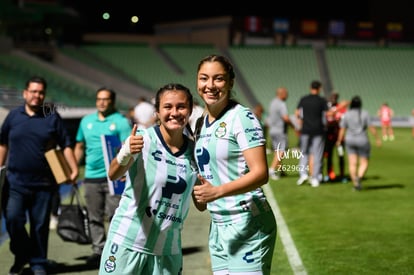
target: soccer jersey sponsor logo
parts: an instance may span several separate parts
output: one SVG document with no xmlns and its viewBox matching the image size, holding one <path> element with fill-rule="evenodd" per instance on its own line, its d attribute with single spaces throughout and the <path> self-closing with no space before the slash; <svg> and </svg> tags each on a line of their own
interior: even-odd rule
<svg viewBox="0 0 414 275">
<path fill-rule="evenodd" d="M 161 157 L 162 153 L 160 150 L 157 150 L 151 154 L 153 157 L 155 161 L 161 161 Z"/>
<path fill-rule="evenodd" d="M 245 133 L 258 132 L 262 132 L 262 128 L 258 127 L 254 127 L 256 128 L 247 128 L 243 131 L 245 131 Z"/>
<path fill-rule="evenodd" d="M 162 197 L 165 198 L 171 199 L 173 194 L 181 194 L 185 191 L 187 187 L 187 183 L 186 182 L 183 178 L 179 177 L 171 176 L 169 175 L 167 181 L 165 185 L 162 189 Z"/>
<path fill-rule="evenodd" d="M 177 216 L 172 215 L 161 212 L 158 214 L 158 218 L 166 220 L 169 220 L 175 222 L 182 223 L 182 218 Z"/>
<path fill-rule="evenodd" d="M 250 119 L 250 120 L 254 120 L 255 118 L 252 112 L 250 110 L 248 113 L 247 111 L 246 117 Z"/>
<path fill-rule="evenodd" d="M 168 214 L 164 212 L 159 212 L 155 209 L 152 209 L 149 205 L 146 209 L 146 213 L 148 217 L 152 217 L 153 216 L 160 219 L 167 220 L 174 222 L 182 223 L 182 221 L 183 221 L 181 217 L 170 214 Z"/>
<path fill-rule="evenodd" d="M 156 203 L 160 203 L 158 204 L 166 206 L 170 208 L 179 209 L 179 205 L 170 203 L 170 202 L 165 201 L 161 200 L 157 200 Z"/>
<path fill-rule="evenodd" d="M 179 205 L 174 203 L 170 202 L 170 200 L 173 196 L 173 194 L 180 194 L 184 193 L 187 187 L 187 183 L 183 178 L 174 176 L 168 176 L 168 179 L 165 185 L 162 189 L 162 198 L 155 201 L 156 206 L 148 206 L 145 210 L 147 217 L 156 217 L 160 219 L 167 220 L 175 222 L 182 223 L 182 217 L 173 215 L 175 214 L 165 213 L 171 211 L 176 212 L 180 207 Z M 164 212 L 161 210 L 166 209 Z"/>
<path fill-rule="evenodd" d="M 251 263 L 254 262 L 253 253 L 254 252 L 247 252 L 243 258 L 243 260 L 247 262 L 247 263 Z"/>
<path fill-rule="evenodd" d="M 203 147 L 204 148 L 200 148 L 196 149 L 196 155 L 199 168 L 201 172 L 205 172 L 205 166 L 209 164 L 210 160 L 210 155 L 208 151 Z"/>
</svg>

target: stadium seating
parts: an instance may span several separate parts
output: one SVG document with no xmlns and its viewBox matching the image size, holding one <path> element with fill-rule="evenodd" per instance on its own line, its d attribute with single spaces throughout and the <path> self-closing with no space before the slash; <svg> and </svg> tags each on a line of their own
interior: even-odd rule
<svg viewBox="0 0 414 275">
<path fill-rule="evenodd" d="M 290 113 L 294 111 L 297 103 L 300 97 L 308 93 L 310 82 L 315 79 L 320 79 L 317 63 L 312 47 L 290 47 L 251 46 L 247 47 L 230 47 L 229 51 L 236 65 L 243 75 L 249 85 L 251 92 L 255 94 L 260 103 L 267 109 L 271 101 L 275 96 L 277 86 L 287 86 L 289 93 L 289 97 L 286 103 Z"/>
<path fill-rule="evenodd" d="M 161 83 L 172 81 L 171 76 L 175 74 L 156 53 L 152 49 L 148 44 L 116 44 L 104 43 L 100 44 L 85 45 L 81 47 L 84 50 L 110 64 L 115 68 L 135 80 L 141 85 L 151 90 L 156 91 Z"/>
<path fill-rule="evenodd" d="M 48 83 L 46 102 L 52 102 L 63 106 L 76 107 L 94 107 L 94 94 L 86 88 L 69 79 L 67 79 L 54 72 L 36 64 L 32 63 L 27 60 L 15 55 L 9 54 L 0 54 L 0 67 L 1 71 L 0 80 L 0 86 L 8 88 L 15 89 L 17 93 L 21 93 L 28 78 L 33 75 L 37 75 L 45 77 Z"/>
<path fill-rule="evenodd" d="M 289 113 L 293 112 L 300 97 L 308 93 L 310 82 L 315 79 L 322 79 L 319 68 L 320 62 L 313 46 L 296 46 L 292 47 L 276 46 L 231 46 L 225 50 L 216 48 L 212 45 L 194 45 L 164 44 L 156 45 L 125 43 L 101 43 L 83 45 L 77 49 L 61 48 L 66 54 L 89 65 L 121 78 L 132 78 L 140 85 L 154 92 L 165 82 L 179 82 L 189 87 L 195 96 L 196 78 L 195 74 L 199 60 L 205 56 L 214 53 L 229 55 L 237 69 L 235 92 L 234 96 L 242 103 L 252 107 L 253 103 L 246 94 L 250 94 L 266 108 L 275 95 L 275 91 L 278 86 L 286 86 L 290 92 L 287 102 Z M 407 47 L 389 47 L 338 46 L 324 48 L 326 66 L 334 90 L 340 94 L 340 99 L 349 99 L 355 95 L 361 95 L 364 106 L 374 117 L 381 103 L 386 102 L 393 108 L 397 117 L 409 117 L 414 105 L 406 98 L 411 98 L 411 87 L 414 87 L 414 79 L 409 75 L 414 69 L 414 49 Z M 71 106 L 87 107 L 92 102 L 87 91 L 78 83 L 53 73 L 12 55 L 0 54 L 1 86 L 6 87 L 13 87 L 20 91 L 25 79 L 35 72 L 48 74 L 50 86 L 48 96 L 54 101 Z M 240 79 L 244 79 L 247 84 L 240 87 Z"/>
<path fill-rule="evenodd" d="M 382 103 L 387 102 L 390 107 L 393 108 L 396 116 L 409 116 L 414 105 L 411 99 L 414 85 L 414 80 L 411 74 L 414 70 L 414 49 L 410 48 L 346 47 L 334 47 L 326 49 L 326 58 L 330 72 L 331 79 L 334 84 L 334 88 L 340 95 L 342 99 L 350 99 L 355 95 L 361 95 L 363 102 L 363 107 L 367 109 L 374 117 Z"/>
</svg>

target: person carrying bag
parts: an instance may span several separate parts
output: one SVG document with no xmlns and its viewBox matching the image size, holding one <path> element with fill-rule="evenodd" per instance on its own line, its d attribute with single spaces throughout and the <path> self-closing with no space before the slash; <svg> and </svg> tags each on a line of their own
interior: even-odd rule
<svg viewBox="0 0 414 275">
<path fill-rule="evenodd" d="M 62 204 L 60 207 L 60 213 L 58 217 L 57 233 L 61 238 L 63 240 L 67 242 L 74 242 L 80 244 L 91 244 L 90 230 L 89 226 L 88 211 L 84 203 L 81 199 L 79 188 L 78 184 L 72 185 L 70 204 Z"/>
</svg>

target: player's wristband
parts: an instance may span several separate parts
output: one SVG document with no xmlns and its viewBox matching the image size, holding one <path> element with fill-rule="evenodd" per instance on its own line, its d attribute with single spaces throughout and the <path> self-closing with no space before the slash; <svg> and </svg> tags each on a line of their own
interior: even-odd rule
<svg viewBox="0 0 414 275">
<path fill-rule="evenodd" d="M 126 166 L 131 158 L 132 156 L 130 152 L 130 137 L 128 137 L 118 153 L 116 157 L 118 162 L 121 166 Z"/>
</svg>

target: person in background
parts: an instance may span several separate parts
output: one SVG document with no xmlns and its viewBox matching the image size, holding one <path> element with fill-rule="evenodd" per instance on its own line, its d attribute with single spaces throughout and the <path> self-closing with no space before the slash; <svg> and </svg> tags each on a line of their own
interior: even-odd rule
<svg viewBox="0 0 414 275">
<path fill-rule="evenodd" d="M 116 93 L 111 88 L 103 87 L 96 90 L 96 107 L 97 111 L 82 118 L 76 135 L 75 155 L 78 163 L 82 163 L 83 157 L 85 160 L 84 183 L 84 190 L 85 200 L 89 215 L 93 254 L 86 259 L 87 264 L 93 266 L 99 266 L 100 257 L 106 240 L 105 217 L 110 221 L 118 204 L 120 199 L 120 195 L 111 195 L 109 192 L 107 173 L 104 160 L 101 139 L 101 135 L 116 135 L 121 141 L 126 139 L 129 135 L 132 128 L 128 119 L 115 108 L 116 98 Z"/>
<path fill-rule="evenodd" d="M 134 119 L 138 126 L 138 128 L 147 128 L 155 124 L 156 122 L 155 112 L 154 105 L 150 102 L 144 97 L 140 97 L 137 104 L 134 108 Z"/>
<path fill-rule="evenodd" d="M 253 108 L 252 110 L 260 122 L 261 126 L 262 126 L 265 138 L 266 138 L 268 134 L 267 115 L 263 106 L 261 103 L 257 103 Z M 266 149 L 266 153 L 270 153 L 271 150 L 267 148 Z"/>
<path fill-rule="evenodd" d="M 325 114 L 328 109 L 327 101 L 319 95 L 322 88 L 322 83 L 316 80 L 311 82 L 310 89 L 310 94 L 302 97 L 299 102 L 296 109 L 295 114 L 301 125 L 300 138 L 300 150 L 303 155 L 300 159 L 298 168 L 300 177 L 297 182 L 297 185 L 301 185 L 309 179 L 309 173 L 310 175 L 310 183 L 312 187 L 317 187 L 320 185 L 323 160 L 323 155 L 325 143 Z"/>
<path fill-rule="evenodd" d="M 353 184 L 353 190 L 358 191 L 362 189 L 361 181 L 368 170 L 371 148 L 370 142 L 368 136 L 368 128 L 375 137 L 377 146 L 381 146 L 381 141 L 377 134 L 376 128 L 372 124 L 368 111 L 362 109 L 362 99 L 358 96 L 354 96 L 351 101 L 349 109 L 342 118 L 340 122 L 340 129 L 337 141 L 338 146 L 344 142 L 348 158 L 349 173 Z"/>
<path fill-rule="evenodd" d="M 259 103 L 257 103 L 254 107 L 252 111 L 256 116 L 258 119 L 265 133 L 266 133 L 266 129 L 267 125 L 266 121 L 267 119 L 265 111 L 263 105 Z"/>
<path fill-rule="evenodd" d="M 280 173 L 274 172 L 278 170 L 282 172 L 285 170 L 281 166 L 285 151 L 288 147 L 288 126 L 295 127 L 289 117 L 286 101 L 288 97 L 288 91 L 286 87 L 278 87 L 276 90 L 276 96 L 271 102 L 269 106 L 269 113 L 267 121 L 269 130 L 269 134 L 272 142 L 273 155 L 273 159 L 269 167 L 269 175 L 271 179 L 276 180 L 280 178 Z"/>
<path fill-rule="evenodd" d="M 388 140 L 393 141 L 394 139 L 394 134 L 392 124 L 392 117 L 394 116 L 394 112 L 393 109 L 391 109 L 387 103 L 383 103 L 377 113 L 377 114 L 380 119 L 382 135 L 383 142 Z"/>
<path fill-rule="evenodd" d="M 135 124 L 136 124 L 135 117 L 135 107 L 129 107 L 127 112 L 126 115 L 126 116 L 130 123 L 131 127 Z"/>
<path fill-rule="evenodd" d="M 60 186 L 59 186 L 56 191 L 52 198 L 51 217 L 50 216 L 49 229 L 52 230 L 57 230 L 59 212 L 59 208 L 61 203 Z"/>
<path fill-rule="evenodd" d="M 346 111 L 349 104 L 348 100 L 339 102 L 339 93 L 333 92 L 330 96 L 328 102 L 328 112 L 326 112 L 326 140 L 325 145 L 324 156 L 326 159 L 326 168 L 327 176 L 326 174 L 327 181 L 332 181 L 340 180 L 346 183 L 345 172 L 345 157 L 342 143 L 338 148 L 336 145 L 340 128 L 339 123 L 342 117 Z M 337 152 L 336 154 L 338 158 L 339 174 L 335 173 L 334 164 L 333 158 L 335 154 L 335 147 Z"/>
<path fill-rule="evenodd" d="M 235 74 L 233 66 L 226 57 L 218 55 L 210 55 L 200 61 L 197 71 L 197 90 L 199 95 L 205 103 L 206 111 L 200 131 L 196 136 L 195 156 L 199 170 L 201 185 L 194 185 L 194 195 L 198 203 L 206 203 L 211 216 L 209 239 L 209 249 L 213 274 L 270 274 L 271 266 L 277 231 L 276 219 L 261 187 L 268 182 L 268 168 L 266 154 L 266 140 L 259 121 L 249 108 L 241 105 L 231 98 L 231 92 L 234 85 Z"/>
<path fill-rule="evenodd" d="M 189 124 L 193 133 L 194 133 L 196 126 L 197 120 L 202 116 L 204 112 L 204 108 L 201 106 L 200 105 L 197 100 L 194 100 L 193 109 L 189 119 Z"/>
<path fill-rule="evenodd" d="M 182 274 L 183 262 L 181 238 L 181 231 L 189 210 L 194 185 L 197 180 L 197 169 L 193 157 L 194 143 L 190 138 L 183 134 L 193 108 L 193 98 L 189 89 L 182 85 L 171 83 L 160 88 L 156 94 L 155 105 L 156 115 L 160 124 L 146 129 L 139 129 L 135 126 L 115 159 L 111 162 L 109 173 L 111 179 L 116 180 L 128 171 L 129 176 L 126 184 L 126 188 L 109 228 L 107 241 L 104 248 L 99 271 L 100 275 L 109 274 Z"/>
<path fill-rule="evenodd" d="M 0 137 L 0 167 L 7 164 L 6 185 L 3 190 L 4 203 L 3 211 L 6 224 L 6 228 L 10 238 L 10 250 L 14 255 L 14 262 L 9 271 L 9 275 L 20 274 L 28 262 L 34 275 L 46 275 L 49 265 L 47 257 L 48 249 L 49 227 L 53 195 L 57 192 L 58 186 L 51 170 L 45 157 L 45 152 L 60 146 L 71 169 L 70 182 L 74 183 L 79 174 L 73 150 L 73 143 L 61 117 L 56 110 L 45 110 L 44 102 L 47 89 L 47 82 L 43 77 L 33 76 L 27 80 L 23 93 L 24 104 L 9 112 L 2 125 Z M 26 229 L 27 216 L 29 220 L 29 233 Z"/>
</svg>

